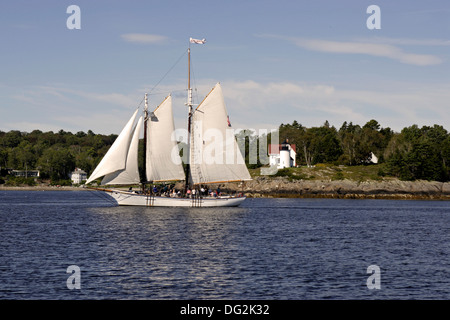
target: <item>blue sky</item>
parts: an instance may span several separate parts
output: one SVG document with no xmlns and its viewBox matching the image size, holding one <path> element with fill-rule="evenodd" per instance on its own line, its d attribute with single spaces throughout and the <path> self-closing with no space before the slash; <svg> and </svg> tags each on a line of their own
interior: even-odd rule
<svg viewBox="0 0 450 320">
<path fill-rule="evenodd" d="M 170 92 L 174 98 L 175 123 L 179 128 L 186 125 L 187 50 L 190 38 L 207 38 L 205 45 L 191 45 L 195 102 L 199 102 L 217 82 L 221 82 L 233 128 L 271 129 L 295 120 L 308 127 L 321 125 L 327 120 L 338 129 L 345 120 L 362 125 L 375 118 L 381 125 L 399 131 L 406 126 L 439 124 L 450 130 L 450 50 L 450 1 L 346 1 L 254 0 L 164 1 L 49 0 L 31 1 L 18 0 L 0 2 L 0 130 L 83 131 L 91 130 L 97 133 L 118 133 L 141 101 L 145 92 L 150 93 L 150 107 L 156 107 Z M 69 30 L 66 25 L 68 6 L 75 4 L 81 8 L 81 30 Z M 369 30 L 365 22 L 371 15 L 365 11 L 372 4 L 381 8 L 381 29 Z"/>
</svg>

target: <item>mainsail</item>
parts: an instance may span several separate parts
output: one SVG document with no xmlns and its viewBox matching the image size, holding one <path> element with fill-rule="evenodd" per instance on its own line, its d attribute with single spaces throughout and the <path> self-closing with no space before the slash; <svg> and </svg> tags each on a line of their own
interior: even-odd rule
<svg viewBox="0 0 450 320">
<path fill-rule="evenodd" d="M 127 158 L 129 151 L 132 138 L 133 131 L 133 127 L 139 108 L 134 113 L 113 144 L 87 181 L 86 180 L 86 185 L 87 184 L 98 178 L 126 168 Z"/>
<path fill-rule="evenodd" d="M 175 129 L 173 117 L 172 104 L 172 99 L 169 95 L 155 110 L 147 122 L 147 133 L 148 135 L 146 151 L 146 169 L 147 181 L 164 181 L 185 180 L 185 175 L 181 160 L 177 143 L 174 136 Z"/>
<path fill-rule="evenodd" d="M 140 183 L 140 179 L 138 165 L 138 152 L 139 138 L 142 125 L 142 117 L 140 117 L 134 131 L 128 152 L 126 164 L 125 169 L 116 171 L 105 176 L 100 184 L 105 185 L 136 184 Z"/>
<path fill-rule="evenodd" d="M 196 184 L 216 183 L 236 181 L 251 180 L 251 178 L 235 138 L 233 130 L 230 130 L 228 123 L 228 116 L 222 90 L 219 82 L 198 107 L 193 114 L 192 119 L 190 153 L 191 183 Z"/>
</svg>

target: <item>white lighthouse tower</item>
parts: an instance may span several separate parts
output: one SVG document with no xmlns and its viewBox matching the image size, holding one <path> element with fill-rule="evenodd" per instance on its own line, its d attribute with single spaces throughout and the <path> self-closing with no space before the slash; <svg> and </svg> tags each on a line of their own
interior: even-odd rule
<svg viewBox="0 0 450 320">
<path fill-rule="evenodd" d="M 280 161 L 279 168 L 286 168 L 291 167 L 291 163 L 290 150 L 291 148 L 288 142 L 288 139 L 287 139 L 281 144 L 280 153 Z"/>
</svg>

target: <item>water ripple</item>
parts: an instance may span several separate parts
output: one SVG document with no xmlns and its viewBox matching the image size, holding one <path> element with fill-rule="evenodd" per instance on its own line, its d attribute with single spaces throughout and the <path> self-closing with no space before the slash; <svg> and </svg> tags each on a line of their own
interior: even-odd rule
<svg viewBox="0 0 450 320">
<path fill-rule="evenodd" d="M 8 191 L 0 193 L 0 240 L 2 244 L 0 262 L 0 299 L 445 299 L 449 299 L 450 207 L 448 202 L 414 201 L 305 199 L 248 199 L 242 207 L 206 209 L 118 207 L 90 192 L 30 192 Z M 65 272 L 69 265 L 78 265 L 81 271 L 81 290 L 69 290 L 65 284 L 69 275 Z M 366 285 L 368 265 L 378 265 L 381 270 L 381 290 L 369 290 Z"/>
</svg>

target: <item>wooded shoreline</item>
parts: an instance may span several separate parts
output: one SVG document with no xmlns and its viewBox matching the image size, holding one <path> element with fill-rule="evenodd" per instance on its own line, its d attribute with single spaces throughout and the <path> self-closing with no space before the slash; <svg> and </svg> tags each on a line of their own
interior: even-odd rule
<svg viewBox="0 0 450 320">
<path fill-rule="evenodd" d="M 241 184 L 236 183 L 220 186 L 223 191 L 238 191 L 250 198 L 323 198 L 346 199 L 378 199 L 433 200 L 450 200 L 450 182 L 425 181 L 421 180 L 417 181 L 403 181 L 396 179 L 392 179 L 380 181 L 354 181 L 350 180 L 328 181 L 321 180 L 289 181 L 289 179 L 282 177 L 256 177 L 252 180 Z M 40 185 L 36 186 L 0 186 L 0 191 L 93 191 L 82 186 L 77 187 L 71 186 L 57 186 Z"/>
</svg>

